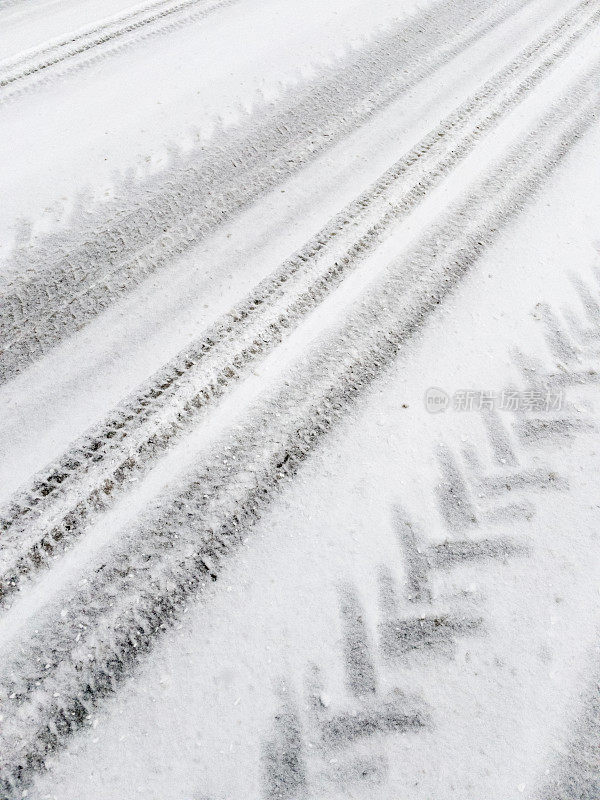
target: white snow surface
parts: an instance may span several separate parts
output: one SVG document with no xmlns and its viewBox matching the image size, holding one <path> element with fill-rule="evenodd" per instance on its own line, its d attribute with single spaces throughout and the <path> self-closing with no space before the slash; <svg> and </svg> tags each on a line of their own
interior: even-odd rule
<svg viewBox="0 0 600 800">
<path fill-rule="evenodd" d="M 139 5 L 120 0 L 0 0 L 0 183 L 0 623 L 0 800 L 365 800 L 596 800 L 600 795 L 600 505 L 598 494 L 600 403 L 600 185 L 599 174 L 600 2 L 439 0 L 160 2 Z M 443 410 L 433 414 L 430 397 L 442 398 Z"/>
</svg>

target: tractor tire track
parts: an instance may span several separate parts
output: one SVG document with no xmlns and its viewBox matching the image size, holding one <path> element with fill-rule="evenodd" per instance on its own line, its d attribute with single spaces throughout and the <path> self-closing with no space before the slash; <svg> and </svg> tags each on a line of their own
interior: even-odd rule
<svg viewBox="0 0 600 800">
<path fill-rule="evenodd" d="M 343 697 L 332 705 L 328 701 L 325 671 L 315 664 L 307 670 L 305 714 L 301 713 L 298 702 L 294 704 L 293 715 L 285 718 L 281 711 L 276 714 L 271 729 L 263 741 L 263 797 L 268 800 L 280 797 L 298 797 L 293 793 L 285 794 L 292 787 L 303 792 L 306 797 L 326 796 L 324 784 L 346 789 L 359 783 L 380 786 L 387 782 L 388 764 L 383 745 L 384 740 L 394 736 L 416 734 L 431 726 L 431 710 L 421 698 L 398 687 L 382 691 L 380 685 L 376 644 L 371 633 L 368 616 L 355 585 L 345 585 L 339 593 L 339 608 L 342 624 L 341 661 L 343 665 L 346 689 Z M 299 781 L 290 780 L 286 766 L 291 760 L 292 752 L 302 753 L 303 770 Z M 285 719 L 286 728 L 296 731 L 296 738 L 282 735 L 281 723 Z M 358 752 L 365 743 L 372 743 L 367 752 Z"/>
<path fill-rule="evenodd" d="M 80 583 L 68 598 L 69 619 L 65 621 L 54 607 L 36 616 L 35 629 L 27 638 L 20 636 L 17 648 L 6 648 L 0 683 L 4 718 L 0 744 L 2 791 L 13 797 L 36 768 L 80 726 L 95 703 L 112 691 L 185 605 L 210 579 L 218 579 L 220 565 L 240 546 L 243 538 L 284 481 L 288 481 L 348 407 L 394 358 L 509 222 L 519 212 L 595 120 L 599 109 L 597 93 L 598 70 L 597 66 L 555 104 L 536 129 L 517 144 L 510 154 L 389 270 L 376 287 L 369 291 L 339 330 L 296 369 L 296 378 L 261 404 L 215 451 L 186 483 L 138 525 L 122 533 L 111 554 L 83 587 Z M 380 325 L 375 329 L 369 322 L 376 318 Z"/>
<path fill-rule="evenodd" d="M 339 214 L 306 245 L 202 337 L 173 360 L 102 423 L 75 444 L 16 497 L 0 522 L 3 533 L 3 552 L 0 564 L 0 599 L 5 600 L 18 588 L 23 576 L 33 574 L 78 538 L 98 512 L 106 510 L 132 481 L 143 473 L 245 374 L 255 361 L 271 352 L 379 242 L 392 225 L 397 224 L 471 152 L 481 137 L 532 91 L 552 66 L 600 19 L 596 3 L 585 2 L 582 7 L 589 15 L 569 13 L 484 85 L 392 167 L 379 180 Z M 364 232 L 348 246 L 345 230 L 354 230 L 359 222 Z M 544 58 L 540 65 L 529 61 L 541 52 Z M 406 188 L 398 195 L 397 183 Z M 555 37 L 564 31 L 564 40 Z"/>
<path fill-rule="evenodd" d="M 445 444 L 437 449 L 442 483 L 437 485 L 438 507 L 445 524 L 441 533 L 426 536 L 399 505 L 392 510 L 397 541 L 402 556 L 398 570 L 393 560 L 380 565 L 376 577 L 379 587 L 379 613 L 372 619 L 361 604 L 356 587 L 345 588 L 340 600 L 340 616 L 345 620 L 340 659 L 345 667 L 347 693 L 332 706 L 321 666 L 303 663 L 295 673 L 286 675 L 287 686 L 305 685 L 305 702 L 294 704 L 295 751 L 303 754 L 302 789 L 307 797 L 322 797 L 333 786 L 341 796 L 372 786 L 392 788 L 389 766 L 391 745 L 386 749 L 382 736 L 404 735 L 424 727 L 435 730 L 441 712 L 413 689 L 435 660 L 454 660 L 457 636 L 479 637 L 485 626 L 484 618 L 468 617 L 447 608 L 428 615 L 422 610 L 435 602 L 431 576 L 436 571 L 489 561 L 505 567 L 510 559 L 536 556 L 529 536 L 473 538 L 482 522 L 486 525 L 492 511 L 508 523 L 510 504 L 487 509 L 481 487 L 498 486 L 496 494 L 511 498 L 514 487 L 528 495 L 546 486 L 529 478 L 541 472 L 556 476 L 547 489 L 562 490 L 568 484 L 552 470 L 522 466 L 519 450 L 518 422 L 513 427 L 513 435 L 494 410 L 482 410 L 481 419 L 489 443 L 492 468 L 484 467 L 485 454 L 470 446 L 464 454 L 469 474 L 465 476 L 458 459 Z M 595 797 L 600 783 L 597 658 L 594 659 L 594 676 L 582 701 L 583 710 L 577 722 L 572 742 L 555 769 L 556 776 L 534 795 L 542 800 Z M 563 362 L 572 387 L 583 385 L 577 380 L 582 358 L 597 363 L 599 354 L 592 346 L 600 331 L 600 313 L 592 287 L 578 285 L 589 323 L 583 349 L 567 348 L 571 355 Z M 277 714 L 262 739 L 262 749 L 273 757 L 263 765 L 263 798 L 274 798 L 274 777 L 282 775 L 290 753 L 283 747 L 274 753 L 271 744 L 277 735 L 281 714 Z M 392 690 L 389 698 L 378 697 L 377 675 L 380 662 L 393 672 L 400 666 L 403 682 Z M 543 336 L 549 354 L 556 355 L 556 334 L 565 345 L 569 338 L 554 313 L 547 314 L 553 320 Z M 540 368 L 534 376 L 527 374 L 524 392 L 539 393 L 539 385 L 553 385 L 554 375 Z M 567 443 L 556 437 L 547 442 L 560 457 Z M 421 612 L 409 618 L 400 616 L 401 607 Z M 366 758 L 361 742 L 375 738 Z M 572 422 L 580 421 L 580 410 L 565 417 Z M 536 503 L 531 503 L 527 523 L 536 512 Z M 564 311 L 565 319 L 576 319 L 571 308 Z M 378 647 L 374 647 L 371 631 L 377 631 Z M 390 712 L 390 698 L 395 698 L 395 714 Z M 535 421 L 527 412 L 518 416 Z M 474 495 L 484 507 L 473 505 Z M 303 680 L 303 671 L 309 673 L 309 681 Z M 397 724 L 401 713 L 405 724 Z M 550 408 L 546 418 L 552 419 Z"/>
<path fill-rule="evenodd" d="M 397 567 L 393 560 L 380 565 L 375 579 L 379 585 L 379 613 L 369 615 L 360 601 L 356 586 L 345 587 L 340 596 L 340 616 L 344 622 L 340 658 L 344 665 L 347 693 L 331 707 L 323 671 L 317 664 L 302 664 L 296 673 L 286 675 L 286 685 L 305 685 L 305 703 L 295 703 L 287 723 L 295 732 L 292 751 L 302 754 L 302 776 L 298 785 L 308 797 L 328 796 L 327 787 L 334 786 L 344 797 L 359 785 L 364 791 L 366 776 L 372 785 L 392 787 L 389 774 L 390 746 L 386 748 L 383 737 L 404 736 L 426 727 L 435 731 L 440 712 L 422 695 L 414 694 L 423 673 L 436 660 L 453 660 L 459 637 L 476 637 L 484 647 L 485 616 L 466 616 L 464 610 L 440 608 L 440 599 L 435 597 L 431 579 L 434 572 L 489 562 L 502 569 L 511 559 L 535 556 L 529 536 L 474 538 L 482 521 L 485 526 L 489 513 L 472 508 L 466 519 L 461 511 L 465 502 L 470 506 L 467 485 L 480 497 L 479 487 L 493 482 L 503 486 L 503 496 L 510 497 L 515 478 L 533 471 L 520 465 L 510 432 L 499 419 L 489 422 L 490 412 L 483 412 L 482 420 L 491 449 L 492 469 L 482 467 L 486 456 L 475 451 L 477 470 L 467 479 L 452 452 L 445 445 L 437 450 L 444 491 L 438 494 L 439 509 L 446 523 L 441 533 L 426 536 L 399 505 L 391 511 L 400 557 Z M 594 686 L 565 768 L 543 797 L 581 796 L 581 787 L 597 786 L 597 758 L 593 755 L 598 739 L 598 691 Z M 284 718 L 279 711 L 262 741 L 262 751 L 270 756 L 263 760 L 263 794 L 265 800 L 285 794 L 289 782 L 276 780 L 286 775 L 285 765 L 290 762 L 291 747 L 273 748 L 273 741 L 292 742 L 291 737 L 283 738 L 279 729 Z M 377 676 L 382 662 L 392 674 L 400 669 L 402 683 L 381 697 Z M 366 758 L 362 743 L 374 738 Z M 513 460 L 507 464 L 502 459 L 508 448 Z M 402 609 L 417 612 L 411 617 L 402 616 Z M 457 514 L 448 514 L 449 503 L 457 507 Z M 424 611 L 434 604 L 439 608 L 432 614 Z M 564 443 L 554 441 L 559 455 Z M 454 525 L 455 518 L 464 518 L 461 526 Z M 309 681 L 303 680 L 303 671 L 309 673 Z M 445 603 L 458 598 L 445 596 Z M 526 492 L 536 491 L 527 485 Z"/>
</svg>

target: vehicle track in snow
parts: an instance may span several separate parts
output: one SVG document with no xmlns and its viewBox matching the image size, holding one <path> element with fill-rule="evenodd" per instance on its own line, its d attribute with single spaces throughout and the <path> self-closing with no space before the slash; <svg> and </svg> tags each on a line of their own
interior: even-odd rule
<svg viewBox="0 0 600 800">
<path fill-rule="evenodd" d="M 566 495 L 578 485 L 581 473 L 564 463 L 574 437 L 583 438 L 591 445 L 589 422 L 599 422 L 597 403 L 593 410 L 580 400 L 590 397 L 587 373 L 599 367 L 600 313 L 587 314 L 583 323 L 569 308 L 561 315 L 572 323 L 566 330 L 554 312 L 545 308 L 545 341 L 549 367 L 528 357 L 528 368 L 518 386 L 506 385 L 506 394 L 516 390 L 524 399 L 531 390 L 533 403 L 525 413 L 481 411 L 481 424 L 471 422 L 467 439 L 451 428 L 462 414 L 446 416 L 443 439 L 457 444 L 433 448 L 439 479 L 432 494 L 433 514 L 413 496 L 413 510 L 429 521 L 417 525 L 400 505 L 404 489 L 394 487 L 389 515 L 394 520 L 387 535 L 393 535 L 394 549 L 383 546 L 381 537 L 374 536 L 367 548 L 376 548 L 371 573 L 347 580 L 339 564 L 327 573 L 339 588 L 340 639 L 328 623 L 326 635 L 309 658 L 281 640 L 280 622 L 287 626 L 289 609 L 274 613 L 270 631 L 253 601 L 241 629 L 256 641 L 252 651 L 260 663 L 269 642 L 282 643 L 278 661 L 286 667 L 275 681 L 273 717 L 269 713 L 269 678 L 262 687 L 259 720 L 240 709 L 249 698 L 242 697 L 241 704 L 220 700 L 219 726 L 229 735 L 241 725 L 248 725 L 239 732 L 244 754 L 233 736 L 231 766 L 247 774 L 248 764 L 236 760 L 245 757 L 246 744 L 261 762 L 237 791 L 219 780 L 222 766 L 211 762 L 211 749 L 206 752 L 208 780 L 195 783 L 200 792 L 188 791 L 186 796 L 202 798 L 235 798 L 326 797 L 330 799 L 371 796 L 388 798 L 407 784 L 406 759 L 418 758 L 419 748 L 431 748 L 426 764 L 436 763 L 436 770 L 448 763 L 444 725 L 458 693 L 471 693 L 470 679 L 504 649 L 498 639 L 497 596 L 511 586 L 511 577 L 494 584 L 494 576 L 523 563 L 522 577 L 537 569 L 545 549 L 553 546 L 561 527 L 568 538 L 572 519 L 549 521 L 551 531 L 541 522 L 532 529 L 531 520 L 542 514 L 553 494 Z M 589 706 L 575 732 L 573 747 L 566 754 L 566 768 L 552 769 L 552 793 L 534 792 L 536 800 L 577 796 L 575 786 L 593 787 L 597 778 L 595 751 L 597 736 L 595 692 L 590 688 Z M 120 728 L 90 709 L 83 741 L 99 736 L 101 741 L 119 738 Z M 552 435 L 534 442 L 520 439 L 521 421 L 589 424 L 554 425 Z M 225 661 L 214 659 L 222 640 L 208 636 L 202 647 L 211 647 L 213 656 L 194 665 L 204 667 L 202 684 L 208 686 Z M 561 396 L 561 404 L 551 413 L 535 406 L 545 395 L 541 390 L 567 386 L 576 391 Z M 135 681 L 160 705 L 153 712 L 155 719 L 163 719 L 160 706 L 174 701 L 156 694 L 152 668 Z M 166 648 L 176 661 L 183 657 L 180 640 L 199 635 L 185 628 L 171 639 Z M 89 758 L 99 759 L 98 770 L 111 751 L 98 755 L 94 745 L 85 756 L 74 748 L 72 772 Z M 113 782 L 106 796 L 119 797 L 116 787 L 132 781 L 120 775 L 120 764 L 110 764 Z M 266 568 L 264 575 L 256 577 L 255 595 L 261 596 L 279 570 Z M 205 609 L 189 609 L 191 616 L 220 616 L 213 591 Z M 503 793 L 493 793 L 484 776 L 468 796 L 505 797 Z M 130 696 L 107 717 L 140 713 Z M 490 679 L 507 681 L 506 692 L 511 690 L 508 666 L 498 661 Z M 600 285 L 578 284 L 583 296 L 598 306 Z M 60 786 L 65 774 L 64 758 L 55 775 L 34 788 Z M 240 655 L 244 673 L 253 675 L 253 662 L 244 646 Z M 164 676 L 169 664 L 164 651 L 156 655 L 158 673 Z M 411 798 L 441 796 L 426 791 L 415 782 Z M 358 421 L 377 413 L 378 401 L 363 408 Z M 81 797 L 95 796 L 86 775 L 82 782 Z M 475 448 L 469 438 L 480 426 L 486 434 Z M 228 587 L 239 579 L 238 571 L 218 579 Z M 370 588 L 379 584 L 379 603 L 369 603 Z M 321 573 L 311 584 L 319 592 L 328 582 Z M 199 707 L 210 717 L 211 701 L 199 700 L 192 713 Z M 539 625 L 536 619 L 529 648 L 533 655 Z M 302 582 L 291 589 L 291 597 L 303 596 Z M 164 753 L 163 773 L 169 774 L 169 760 L 174 754 Z M 525 362 L 522 354 L 514 353 L 518 373 Z M 136 744 L 128 743 L 128 757 L 135 760 Z M 165 750 L 174 741 L 170 721 Z M 242 592 L 230 612 L 235 616 L 237 602 L 247 602 Z M 557 365 L 567 381 L 556 383 Z M 466 652 L 476 663 L 464 669 Z M 292 515 L 300 495 L 292 492 Z M 517 602 L 530 602 L 517 588 Z M 157 746 L 144 738 L 144 751 Z M 228 698 L 241 700 L 235 687 Z M 303 490 L 310 497 L 311 478 Z M 254 565 L 263 563 L 265 547 Z M 283 520 L 278 515 L 273 523 L 277 529 Z M 351 564 L 366 557 L 353 554 Z M 254 782 L 262 776 L 262 791 Z M 153 786 L 155 797 L 161 796 L 159 787 Z M 539 303 L 531 314 L 538 319 Z M 318 480 L 323 465 L 312 475 Z M 480 705 L 469 711 L 479 716 Z M 539 450 L 546 468 L 540 468 Z M 250 690 L 259 692 L 254 679 Z M 291 512 L 287 498 L 285 517 Z M 204 730 L 205 745 L 212 746 Z M 50 763 L 50 776 L 57 766 Z"/>
<path fill-rule="evenodd" d="M 176 26 L 200 19 L 220 9 L 233 5 L 238 0 L 182 0 L 178 2 L 164 0 L 148 4 L 143 7 L 137 6 L 132 10 L 77 31 L 65 38 L 28 51 L 26 55 L 0 62 L 0 104 L 31 87 L 32 83 L 48 79 L 47 70 L 77 59 L 76 69 L 82 67 L 80 56 L 87 56 L 85 63 L 89 64 L 96 59 L 153 35 L 166 32 Z M 127 42 L 121 42 L 126 36 Z"/>
<path fill-rule="evenodd" d="M 387 232 L 413 210 L 511 109 L 533 92 L 541 79 L 600 18 L 598 3 L 585 2 L 566 15 L 516 57 L 382 175 L 380 179 L 326 225 L 312 240 L 219 321 L 204 335 L 187 348 L 91 432 L 78 441 L 17 496 L 2 519 L 3 549 L 0 558 L 0 600 L 7 601 L 25 577 L 52 563 L 56 555 L 75 542 L 97 515 L 104 511 L 210 410 L 260 359 L 271 353 L 379 242 Z"/>
<path fill-rule="evenodd" d="M 6 656 L 1 675 L 1 697 L 4 716 L 0 752 L 5 794 L 13 793 L 84 720 L 95 704 L 113 689 L 191 598 L 219 574 L 220 567 L 236 549 L 283 482 L 288 481 L 349 406 L 393 360 L 485 250 L 541 186 L 598 115 L 598 65 L 556 102 L 533 131 L 514 144 L 508 155 L 461 198 L 368 289 L 337 330 L 290 371 L 289 381 L 259 402 L 236 428 L 212 448 L 183 486 L 164 494 L 142 520 L 118 534 L 85 585 L 70 587 L 67 600 L 63 590 L 60 602 L 36 614 L 35 629 L 17 645 L 4 646 Z M 69 623 L 59 614 L 66 602 L 69 610 Z"/>
<path fill-rule="evenodd" d="M 221 143 L 180 157 L 174 165 L 135 188 L 127 183 L 117 193 L 112 215 L 105 209 L 80 215 L 70 229 L 32 247 L 17 249 L 0 286 L 2 305 L 0 312 L 0 384 L 10 380 L 157 270 L 213 233 L 218 227 L 295 174 L 395 100 L 407 93 L 527 5 L 527 0 L 515 0 L 493 7 L 481 0 L 460 0 L 419 13 L 376 41 L 363 52 L 350 56 L 338 69 L 332 68 L 299 92 L 292 91 L 275 108 L 250 119 L 248 127 L 221 136 Z"/>
<path fill-rule="evenodd" d="M 513 410 L 512 423 L 507 426 L 493 409 L 480 412 L 489 447 L 484 454 L 463 436 L 462 448 L 439 447 L 436 455 L 441 479 L 436 488 L 438 511 L 445 524 L 439 533 L 425 535 L 401 507 L 393 508 L 399 560 L 380 564 L 376 578 L 380 586 L 378 616 L 374 616 L 361 601 L 361 587 L 353 584 L 340 589 L 341 649 L 338 660 L 343 665 L 346 694 L 328 692 L 327 673 L 316 663 L 293 663 L 281 680 L 281 703 L 261 744 L 262 800 L 284 797 L 363 797 L 365 792 L 396 791 L 392 766 L 394 740 L 434 729 L 444 714 L 413 688 L 436 661 L 452 662 L 460 639 L 471 639 L 470 651 L 486 648 L 485 594 L 476 601 L 484 607 L 466 611 L 462 596 L 436 598 L 432 578 L 436 572 L 449 572 L 462 567 L 462 580 L 481 577 L 481 565 L 487 563 L 501 569 L 515 558 L 536 558 L 536 543 L 523 533 L 536 513 L 540 495 L 570 491 L 570 481 L 553 463 L 576 437 L 592 437 L 598 432 L 598 411 L 572 404 L 565 390 L 581 389 L 600 382 L 600 270 L 595 287 L 574 276 L 573 283 L 586 315 L 583 320 L 570 306 L 561 311 L 569 326 L 565 327 L 548 304 L 538 302 L 534 314 L 543 320 L 545 347 L 558 368 L 549 370 L 542 362 L 515 349 L 512 358 L 524 384 L 506 386 L 505 394 L 531 395 L 531 406 Z M 583 708 L 569 746 L 553 766 L 552 778 L 542 780 L 533 795 L 540 800 L 556 800 L 595 797 L 600 783 L 597 669 L 584 689 Z M 480 527 L 488 531 L 496 523 L 510 524 L 511 536 L 478 536 Z M 547 467 L 527 466 L 532 453 L 541 451 L 552 460 Z M 561 399 L 555 409 L 542 408 L 544 396 Z M 398 669 L 398 683 L 390 688 L 389 675 Z M 387 672 L 384 690 L 378 676 L 383 666 Z M 448 600 L 455 599 L 457 608 L 448 607 Z"/>
<path fill-rule="evenodd" d="M 600 675 L 596 664 L 596 668 L 584 700 L 584 709 L 580 717 L 568 750 L 560 760 L 556 775 L 539 794 L 539 800 L 577 800 L 597 797 L 600 793 L 600 759 L 598 752 L 600 737 L 600 704 L 599 693 Z"/>
<path fill-rule="evenodd" d="M 484 452 L 466 441 L 461 452 L 441 444 L 437 452 L 440 480 L 436 488 L 438 510 L 445 525 L 433 534 L 424 532 L 399 505 L 392 510 L 398 554 L 397 560 L 380 564 L 374 579 L 379 585 L 379 603 L 376 616 L 361 602 L 361 586 L 346 586 L 340 591 L 341 651 L 338 661 L 343 665 L 345 693 L 329 691 L 327 673 L 317 664 L 295 663 L 281 681 L 286 693 L 262 744 L 262 799 L 269 800 L 281 797 L 364 796 L 360 793 L 386 786 L 390 792 L 396 791 L 390 762 L 394 738 L 415 735 L 425 728 L 435 731 L 441 713 L 426 696 L 415 691 L 419 677 L 437 662 L 452 662 L 460 639 L 472 640 L 470 650 L 486 649 L 486 593 L 466 606 L 462 594 L 436 596 L 434 575 L 462 569 L 459 585 L 481 576 L 481 565 L 500 570 L 513 560 L 535 558 L 537 543 L 527 533 L 541 496 L 569 490 L 569 482 L 552 464 L 576 435 L 587 436 L 597 429 L 597 411 L 583 414 L 568 401 L 555 411 L 531 409 L 513 414 L 513 424 L 506 426 L 495 409 L 480 412 L 490 447 Z M 578 727 L 566 765 L 539 798 L 588 797 L 580 792 L 598 786 L 597 688 L 590 694 L 588 711 Z M 573 349 L 572 358 L 559 357 L 571 389 L 581 386 L 581 362 L 598 365 L 598 355 L 587 343 Z M 557 388 L 556 375 L 542 368 L 524 375 L 523 397 Z M 522 422 L 546 424 L 548 436 L 534 442 L 521 436 Z M 527 466 L 533 448 L 543 447 L 551 466 L 544 468 Z M 549 353 L 556 359 L 556 328 L 545 332 Z M 495 535 L 489 528 L 499 521 L 510 525 L 511 535 Z M 593 335 L 600 335 L 600 313 L 591 320 Z M 378 676 L 383 667 L 388 677 L 384 691 Z M 398 683 L 390 688 L 389 674 L 398 673 Z M 560 330 L 561 342 L 568 342 L 570 337 Z"/>
<path fill-rule="evenodd" d="M 481 569 L 501 570 L 517 559 L 536 559 L 547 542 L 531 538 L 530 521 L 536 516 L 541 497 L 570 491 L 570 481 L 562 471 L 562 457 L 575 437 L 588 437 L 597 430 L 598 408 L 584 410 L 571 402 L 563 389 L 577 390 L 599 381 L 600 279 L 595 287 L 573 280 L 587 315 L 583 323 L 569 307 L 562 314 L 571 323 L 567 330 L 547 304 L 537 304 L 534 315 L 543 314 L 545 347 L 561 374 L 516 351 L 512 360 L 524 379 L 518 388 L 509 384 L 503 392 L 508 398 L 513 392 L 530 401 L 506 414 L 508 426 L 493 408 L 479 412 L 489 447 L 476 448 L 468 438 L 459 448 L 440 445 L 436 453 L 440 481 L 436 486 L 437 508 L 444 525 L 432 532 L 422 530 L 398 504 L 391 512 L 398 557 L 379 564 L 371 582 L 379 584 L 379 603 L 375 613 L 360 599 L 369 586 L 343 585 L 339 591 L 341 639 L 336 660 L 343 670 L 343 686 L 318 663 L 301 661 L 292 653 L 284 660 L 289 669 L 280 677 L 281 701 L 261 742 L 262 800 L 284 797 L 362 797 L 374 791 L 375 796 L 393 796 L 398 784 L 398 740 L 430 731 L 430 746 L 436 749 L 436 727 L 447 713 L 417 689 L 424 674 L 435 670 L 435 663 L 452 664 L 461 639 L 469 642 L 469 653 L 489 651 L 486 615 L 490 604 L 484 590 L 465 604 L 466 587 L 470 579 L 481 581 Z M 584 713 L 575 730 L 574 741 L 546 787 L 534 792 L 536 799 L 590 797 L 598 784 L 597 688 L 594 682 L 585 698 Z M 440 594 L 435 576 L 458 570 L 461 576 L 449 593 L 446 581 Z M 523 426 L 544 432 L 539 438 L 522 437 Z M 548 392 L 561 400 L 555 405 L 543 406 Z M 495 535 L 493 525 L 503 523 L 510 534 Z M 547 466 L 541 467 L 533 455 L 542 449 Z M 434 751 L 443 762 L 445 743 Z M 415 782 L 414 796 L 424 796 Z"/>
</svg>

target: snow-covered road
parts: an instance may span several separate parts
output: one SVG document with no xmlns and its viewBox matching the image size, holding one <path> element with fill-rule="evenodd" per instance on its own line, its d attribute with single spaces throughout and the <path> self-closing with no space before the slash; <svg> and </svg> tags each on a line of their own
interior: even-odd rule
<svg viewBox="0 0 600 800">
<path fill-rule="evenodd" d="M 0 0 L 0 172 L 5 200 L 0 211 L 0 798 L 208 800 L 399 798 L 410 800 L 562 800 L 600 797 L 600 505 L 597 492 L 600 353 L 600 0 L 511 0 L 347 1 L 166 0 L 133 7 L 125 0 Z"/>
</svg>

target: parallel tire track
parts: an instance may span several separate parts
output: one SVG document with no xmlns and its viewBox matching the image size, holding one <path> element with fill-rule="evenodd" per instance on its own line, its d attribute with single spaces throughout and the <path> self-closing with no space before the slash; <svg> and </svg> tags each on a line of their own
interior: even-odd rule
<svg viewBox="0 0 600 800">
<path fill-rule="evenodd" d="M 34 573 L 78 538 L 98 512 L 106 510 L 130 483 L 131 479 L 139 477 L 239 380 L 257 360 L 272 351 L 377 244 L 390 228 L 400 221 L 471 152 L 476 143 L 539 83 L 556 62 L 600 19 L 598 3 L 587 0 L 560 20 L 485 84 L 326 226 L 312 240 L 219 321 L 205 335 L 188 347 L 97 427 L 76 443 L 57 461 L 40 474 L 15 498 L 0 524 L 3 535 L 3 551 L 0 560 L 0 598 L 5 600 L 17 589 L 23 576 Z M 357 239 L 349 240 L 345 232 L 359 225 Z M 541 63 L 531 60 L 542 55 Z"/>
<path fill-rule="evenodd" d="M 141 9 L 138 7 L 131 11 L 76 32 L 64 40 L 39 47 L 23 56 L 0 63 L 0 104 L 17 91 L 17 85 L 29 78 L 27 86 L 31 86 L 31 79 L 40 76 L 45 70 L 106 45 L 111 45 L 129 34 L 138 33 L 136 41 L 140 40 L 139 32 L 148 26 L 161 24 L 161 33 L 168 29 L 164 24 L 169 18 L 188 12 L 184 21 L 189 22 L 205 16 L 217 10 L 234 4 L 238 0 L 182 0 L 178 3 L 171 0 L 162 0 L 162 2 L 154 2 Z M 182 19 L 172 22 L 168 27 L 181 24 Z M 128 37 L 128 44 L 132 43 L 132 38 Z"/>
<path fill-rule="evenodd" d="M 420 13 L 361 53 L 349 57 L 341 68 L 328 70 L 326 79 L 313 81 L 299 96 L 291 91 L 281 110 L 263 113 L 252 129 L 223 136 L 224 144 L 191 153 L 135 191 L 127 183 L 109 219 L 105 210 L 85 217 L 84 226 L 41 243 L 38 247 L 17 251 L 11 269 L 16 277 L 4 280 L 0 318 L 0 383 L 8 381 L 155 271 L 189 248 L 326 151 L 361 124 L 434 73 L 527 4 L 528 0 L 510 0 L 491 10 L 485 0 L 460 0 Z"/>
<path fill-rule="evenodd" d="M 69 621 L 62 620 L 56 607 L 36 616 L 36 630 L 18 643 L 17 652 L 6 652 L 0 680 L 4 719 L 0 743 L 1 788 L 9 795 L 77 728 L 100 698 L 113 691 L 120 680 L 184 606 L 218 572 L 283 482 L 289 480 L 337 420 L 393 359 L 491 243 L 536 192 L 598 115 L 598 65 L 544 116 L 539 126 L 512 149 L 511 153 L 412 248 L 398 260 L 364 298 L 337 333 L 302 362 L 286 386 L 260 404 L 243 425 L 218 446 L 186 484 L 139 524 L 123 533 L 100 569 L 94 572 L 85 586 L 74 587 L 68 602 Z"/>
</svg>

